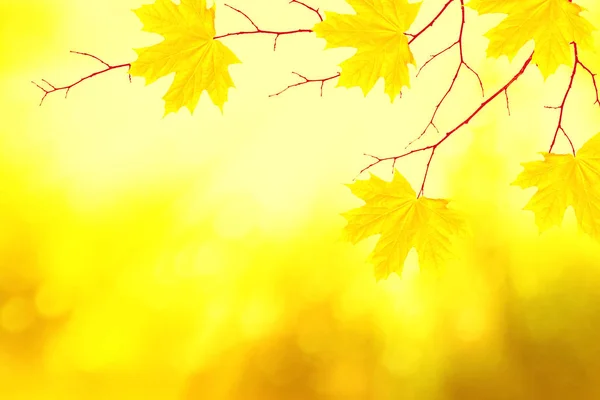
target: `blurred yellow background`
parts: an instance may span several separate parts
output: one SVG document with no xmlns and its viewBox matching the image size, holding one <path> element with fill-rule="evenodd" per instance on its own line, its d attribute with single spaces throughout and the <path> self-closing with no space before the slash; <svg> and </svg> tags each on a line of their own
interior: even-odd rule
<svg viewBox="0 0 600 400">
<path fill-rule="evenodd" d="M 415 250 L 409 254 L 404 275 L 377 282 L 366 259 L 377 238 L 353 246 L 338 239 L 346 221 L 338 214 L 361 204 L 344 186 L 370 161 L 361 154 L 396 155 L 422 130 L 456 68 L 456 49 L 430 65 L 400 98 L 391 105 L 380 81 L 365 100 L 359 89 L 336 89 L 328 82 L 320 99 L 318 85 L 306 85 L 271 99 L 267 96 L 296 81 L 291 70 L 316 78 L 332 75 L 353 49 L 323 50 L 325 42 L 309 34 L 279 38 L 277 52 L 272 51 L 272 37 L 247 36 L 222 39 L 244 63 L 229 68 L 235 83 L 223 116 L 204 93 L 193 117 L 184 109 L 163 119 L 163 97 L 172 77 L 146 87 L 140 78 L 129 84 L 125 70 L 115 70 L 77 86 L 69 94 L 55 93 L 38 106 L 42 93 L 29 81 L 44 79 L 61 86 L 102 67 L 89 58 L 69 54 L 69 50 L 89 52 L 113 64 L 135 60 L 134 49 L 156 43 L 159 37 L 144 32 L 132 9 L 142 6 L 141 0 L 0 0 L 0 399 L 36 399 L 596 399 L 600 398 L 600 245 L 577 231 L 574 213 L 568 209 L 562 226 L 539 235 L 531 212 L 520 211 L 534 191 L 509 186 L 521 169 L 518 163 L 537 159 L 549 146 L 558 115 L 542 106 L 560 103 L 570 71 L 565 66 L 545 82 L 533 66 L 510 90 L 511 118 L 501 98 L 439 149 L 429 175 L 426 196 L 451 198 L 455 207 L 465 211 L 474 235 L 464 246 L 464 260 L 432 273 L 419 272 Z M 489 95 L 509 79 L 532 49 L 524 49 L 514 61 L 485 59 L 485 33 L 501 16 L 478 17 L 468 9 L 465 48 L 468 63 L 480 72 Z M 260 27 L 272 29 L 311 28 L 317 16 L 285 0 L 227 0 L 253 17 Z M 600 111 L 592 106 L 591 82 L 583 73 L 576 81 L 564 121 L 577 149 L 600 128 Z M 476 80 L 463 72 L 436 123 L 443 130 L 456 124 L 482 101 Z M 456 3 L 431 31 L 414 43 L 414 55 L 420 63 L 455 40 L 461 16 Z M 251 28 L 247 21 L 217 1 L 217 34 Z M 428 154 L 420 154 L 396 164 L 415 188 L 420 184 Z M 446 1 L 426 0 L 412 32 L 425 25 Z M 309 4 L 325 10 L 352 12 L 343 0 L 312 0 Z M 595 0 L 586 0 L 588 20 L 600 27 L 600 7 Z M 600 56 L 589 52 L 583 60 L 600 73 Z M 390 180 L 390 164 L 372 170 Z M 440 138 L 433 130 L 422 143 Z M 557 151 L 569 150 L 561 137 Z"/>
</svg>

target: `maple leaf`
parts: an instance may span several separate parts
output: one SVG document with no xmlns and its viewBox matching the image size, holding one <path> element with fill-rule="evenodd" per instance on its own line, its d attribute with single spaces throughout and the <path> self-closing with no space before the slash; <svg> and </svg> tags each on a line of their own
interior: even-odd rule
<svg viewBox="0 0 600 400">
<path fill-rule="evenodd" d="M 544 78 L 554 73 L 560 64 L 571 66 L 574 62 L 570 44 L 574 41 L 580 48 L 593 48 L 592 31 L 596 29 L 588 20 L 578 14 L 584 9 L 578 5 L 567 0 L 472 0 L 467 5 L 482 14 L 493 13 L 503 13 L 508 15 L 499 25 L 489 31 L 485 35 L 490 41 L 487 51 L 487 56 L 496 58 L 505 55 L 511 60 L 525 44 L 532 40 L 536 43 L 532 61 L 537 64 Z"/>
<path fill-rule="evenodd" d="M 391 182 L 385 181 L 371 174 L 369 180 L 360 180 L 348 185 L 354 195 L 365 201 L 365 205 L 342 214 L 347 219 L 348 223 L 344 230 L 345 239 L 355 243 L 376 234 L 381 235 L 370 257 L 370 261 L 375 265 L 375 275 L 377 279 L 387 278 L 392 272 L 401 274 L 407 254 L 413 246 L 418 252 L 420 266 L 438 266 L 454 256 L 452 248 L 452 237 L 464 233 L 464 222 L 456 211 L 447 208 L 448 201 L 444 199 L 418 198 L 415 192 L 405 178 L 396 169 Z"/>
<path fill-rule="evenodd" d="M 325 48 L 348 47 L 353 47 L 357 49 L 356 54 L 340 64 L 342 70 L 337 87 L 360 87 L 365 95 L 371 90 L 379 78 L 383 77 L 385 81 L 385 91 L 393 102 L 395 97 L 399 95 L 403 86 L 409 87 L 408 63 L 417 65 L 409 47 L 407 38 L 404 33 L 414 21 L 422 3 L 410 3 L 406 0 L 345 0 L 356 10 L 356 15 L 345 15 L 332 12 L 326 12 L 324 21 L 315 25 L 313 30 L 319 38 L 324 38 L 327 43 Z"/>
<path fill-rule="evenodd" d="M 567 207 L 572 206 L 575 212 L 579 228 L 583 231 L 596 239 L 600 239 L 600 186 L 597 182 L 600 178 L 600 132 L 582 146 L 575 156 L 571 154 L 561 154 L 541 153 L 545 160 L 522 163 L 524 169 L 512 184 L 524 189 L 530 187 L 537 186 L 538 190 L 523 209 L 535 212 L 535 219 L 541 233 L 554 225 L 560 225 Z"/>
<path fill-rule="evenodd" d="M 233 52 L 220 42 L 213 39 L 215 35 L 214 21 L 215 17 L 215 4 L 209 10 L 206 6 L 206 0 L 182 0 L 178 6 L 170 0 L 156 0 L 154 4 L 145 5 L 134 11 L 144 25 L 142 30 L 161 34 L 165 40 L 153 46 L 137 49 L 138 59 L 132 63 L 130 75 L 145 77 L 147 85 L 164 76 L 175 73 L 174 81 L 165 95 L 165 115 L 174 112 L 185 106 L 193 113 L 202 92 L 207 91 L 213 103 L 223 111 L 223 105 L 227 100 L 229 87 L 235 87 L 228 71 L 229 64 L 241 63 Z"/>
</svg>

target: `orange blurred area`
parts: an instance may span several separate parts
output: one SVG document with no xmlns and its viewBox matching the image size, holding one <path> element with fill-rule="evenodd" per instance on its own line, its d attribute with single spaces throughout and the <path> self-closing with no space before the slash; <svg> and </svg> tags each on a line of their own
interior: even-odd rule
<svg viewBox="0 0 600 400">
<path fill-rule="evenodd" d="M 600 399 L 600 245 L 578 231 L 573 211 L 568 208 L 563 224 L 539 235 L 532 213 L 520 210 L 534 192 L 509 186 L 521 169 L 520 162 L 533 160 L 546 148 L 554 116 L 542 107 L 560 98 L 569 70 L 562 69 L 545 83 L 533 67 L 511 90 L 512 114 L 509 118 L 502 100 L 480 115 L 440 151 L 431 167 L 427 196 L 449 198 L 466 216 L 472 235 L 461 244 L 461 259 L 438 271 L 419 271 L 417 253 L 410 252 L 402 275 L 377 282 L 367 258 L 377 238 L 352 245 L 339 240 L 345 221 L 339 214 L 362 204 L 344 186 L 368 163 L 363 153 L 384 155 L 402 149 L 422 126 L 447 84 L 452 56 L 432 66 L 404 97 L 391 105 L 380 81 L 366 99 L 357 87 L 350 90 L 326 85 L 321 99 L 317 87 L 304 87 L 273 99 L 267 96 L 290 84 L 292 69 L 325 77 L 349 52 L 323 50 L 324 42 L 310 36 L 279 39 L 276 53 L 269 38 L 233 38 L 227 43 L 244 63 L 230 68 L 236 85 L 222 115 L 204 93 L 193 118 L 186 110 L 163 119 L 163 97 L 172 77 L 146 87 L 139 79 L 130 84 L 124 71 L 108 73 L 73 89 L 66 100 L 58 93 L 38 106 L 42 93 L 29 81 L 44 79 L 63 85 L 100 67 L 91 60 L 69 54 L 69 50 L 88 51 L 114 63 L 129 62 L 136 56 L 132 49 L 155 43 L 130 10 L 143 4 L 138 0 L 112 0 L 94 4 L 75 0 L 0 0 L 0 111 L 0 400 L 119 399 L 343 400 Z M 468 56 L 488 87 L 500 87 L 522 61 L 485 60 L 485 33 L 491 21 L 468 11 Z M 284 1 L 235 2 L 266 26 L 311 26 L 315 16 Z M 577 148 L 600 129 L 600 116 L 590 103 L 589 83 L 583 77 L 574 87 L 572 97 L 585 100 L 569 122 Z M 467 75 L 456 82 L 464 95 L 440 114 L 439 125 L 449 126 L 482 98 L 477 84 Z M 415 50 L 419 62 L 440 47 L 438 35 L 457 29 L 455 8 Z M 396 165 L 413 186 L 420 184 L 427 157 L 404 159 Z M 217 31 L 226 33 L 247 22 L 217 3 Z M 420 24 L 446 2 L 433 0 L 424 2 Z M 347 12 L 342 0 L 323 0 L 319 8 Z M 588 0 L 590 20 L 598 22 L 598 5 Z M 389 181 L 389 164 L 372 172 Z M 592 53 L 588 65 L 600 72 L 600 66 Z"/>
</svg>

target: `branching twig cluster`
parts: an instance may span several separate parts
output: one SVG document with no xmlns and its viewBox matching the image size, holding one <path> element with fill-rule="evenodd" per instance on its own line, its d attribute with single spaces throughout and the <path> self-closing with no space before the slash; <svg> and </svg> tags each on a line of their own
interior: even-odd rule
<svg viewBox="0 0 600 400">
<path fill-rule="evenodd" d="M 237 32 L 216 36 L 215 39 L 225 38 L 231 36 L 249 34 L 267 34 L 275 36 L 273 50 L 275 51 L 277 47 L 277 40 L 279 36 L 292 34 L 313 32 L 312 29 L 300 29 L 289 31 L 272 31 L 260 29 L 254 21 L 245 13 L 227 4 L 224 5 L 243 15 L 254 27 L 256 31 L 247 31 Z M 307 84 L 314 83 L 320 83 L 321 97 L 323 94 L 323 87 L 326 82 L 337 78 L 341 75 L 339 72 L 329 77 L 318 79 L 310 79 L 301 74 L 296 72 L 291 72 L 300 77 L 303 81 L 293 84 L 288 85 L 287 87 L 276 93 L 269 95 L 269 97 L 277 96 L 290 89 Z M 318 8 L 314 8 L 303 2 L 295 0 L 291 0 L 288 4 L 298 4 L 315 13 L 320 21 L 324 20 Z"/>
<path fill-rule="evenodd" d="M 299 29 L 287 31 L 278 31 L 264 30 L 258 27 L 256 23 L 246 14 L 240 10 L 229 5 L 225 3 L 225 6 L 237 12 L 243 16 L 254 26 L 255 30 L 253 31 L 242 31 L 236 32 L 215 36 L 214 39 L 220 39 L 233 36 L 256 34 L 262 34 L 273 35 L 275 36 L 273 50 L 275 51 L 277 47 L 277 41 L 279 37 L 285 35 L 289 35 L 301 33 L 313 33 L 312 29 Z M 291 1 L 290 4 L 295 3 L 302 5 L 306 7 L 311 10 L 315 11 L 319 17 L 321 18 L 320 14 L 317 10 L 312 8 L 301 2 L 295 1 Z"/>
<path fill-rule="evenodd" d="M 465 17 L 464 0 L 448 0 L 433 18 L 416 33 L 403 33 L 410 38 L 407 43 L 412 44 L 427 31 L 449 10 L 452 3 L 457 3 L 460 7 L 460 28 L 457 39 L 451 44 L 442 50 L 432 55 L 418 70 L 417 76 L 433 61 L 453 48 L 458 48 L 458 64 L 447 90 L 436 105 L 426 126 L 414 140 L 410 141 L 406 148 L 424 136 L 431 126 L 439 132 L 435 121 L 440 109 L 456 85 L 457 80 L 462 69 L 470 71 L 476 78 L 481 89 L 482 94 L 485 98 L 484 86 L 479 74 L 466 62 L 464 55 L 464 30 L 466 21 Z M 533 52 L 527 59 L 519 70 L 507 83 L 486 99 L 460 123 L 446 132 L 444 136 L 434 144 L 411 150 L 397 156 L 381 157 L 365 154 L 375 160 L 360 171 L 359 175 L 371 168 L 385 161 L 392 161 L 392 170 L 394 170 L 396 161 L 415 153 L 431 150 L 425 169 L 424 176 L 419 190 L 418 197 L 423 195 L 428 174 L 434 156 L 439 146 L 453 134 L 466 125 L 499 95 L 504 94 L 508 114 L 511 114 L 508 92 L 509 87 L 525 72 L 533 57 Z M 575 76 L 579 66 L 590 75 L 594 87 L 595 99 L 594 103 L 600 107 L 600 95 L 595 75 L 581 60 L 578 53 L 577 45 L 573 43 L 575 61 L 568 86 L 560 105 L 555 107 L 545 106 L 560 111 L 558 122 L 549 151 L 553 149 L 559 132 L 562 132 L 569 142 L 574 155 L 575 149 L 563 126 L 563 120 L 566 101 L 573 86 Z M 312 29 L 305 28 L 283 31 L 268 30 L 262 29 L 244 12 L 227 4 L 226 6 L 244 17 L 253 26 L 254 30 L 233 32 L 215 36 L 214 39 L 221 39 L 234 36 L 263 34 L 274 36 L 273 50 L 277 50 L 277 41 L 280 36 L 314 32 Z M 71 88 L 88 79 L 112 70 L 131 66 L 130 62 L 112 66 L 92 54 L 72 51 L 74 53 L 93 58 L 103 64 L 105 68 L 89 75 L 69 85 L 57 87 L 42 78 L 43 83 L 51 88 L 46 88 L 35 82 L 32 82 L 44 92 L 40 105 L 50 93 L 65 90 L 65 98 Z M 270 97 L 278 96 L 289 90 L 303 85 L 315 83 L 320 84 L 320 92 L 322 97 L 324 84 L 340 77 L 340 72 L 324 78 L 316 79 L 309 78 L 297 72 L 292 72 L 299 77 L 302 81 L 289 85 L 278 92 L 270 95 Z M 323 21 L 323 17 L 319 9 L 311 6 L 302 1 L 292 0 L 288 4 L 296 4 L 315 14 L 319 21 Z"/>
<path fill-rule="evenodd" d="M 73 83 L 64 86 L 58 87 L 43 78 L 41 81 L 50 87 L 46 88 L 34 81 L 31 82 L 44 92 L 40 105 L 41 105 L 47 96 L 52 93 L 64 90 L 66 98 L 71 88 L 86 80 L 115 69 L 127 67 L 131 68 L 131 63 L 127 63 L 116 65 L 110 65 L 98 57 L 87 53 L 72 51 L 70 53 L 78 54 L 94 58 L 106 66 L 103 70 L 97 71 Z M 220 39 L 233 36 L 263 34 L 275 36 L 273 49 L 276 50 L 277 44 L 277 40 L 280 36 L 304 33 L 311 33 L 313 29 L 300 29 L 285 31 L 262 30 L 247 14 L 240 10 L 227 4 L 224 5 L 240 14 L 252 24 L 255 30 L 251 31 L 242 31 L 229 33 L 221 35 L 215 36 L 214 39 Z M 289 4 L 297 4 L 316 14 L 320 21 L 324 20 L 319 10 L 310 6 L 303 2 L 295 0 L 291 0 Z M 307 82 L 302 82 L 302 84 L 317 82 L 324 84 L 324 82 L 338 77 L 338 74 L 328 78 L 317 80 L 309 80 L 305 78 Z M 298 85 L 291 85 L 287 88 L 293 87 Z M 131 74 L 129 78 L 131 82 Z"/>
<path fill-rule="evenodd" d="M 533 52 L 517 73 L 500 89 L 480 104 L 468 117 L 446 133 L 440 140 L 433 144 L 412 150 L 397 156 L 382 157 L 366 154 L 364 155 L 376 160 L 360 171 L 358 176 L 369 169 L 385 161 L 392 161 L 392 173 L 398 159 L 420 152 L 430 150 L 431 153 L 426 166 L 418 197 L 422 196 L 432 160 L 439 146 L 454 133 L 467 124 L 492 101 L 501 94 L 505 95 L 507 111 L 511 114 L 508 92 L 509 87 L 524 73 L 527 67 L 532 62 Z M 454 87 L 460 71 L 463 67 L 471 71 L 476 77 L 484 94 L 483 84 L 478 74 L 465 62 L 463 52 L 463 36 L 465 21 L 464 0 L 459 0 L 461 8 L 461 25 L 458 39 L 449 46 L 432 56 L 419 70 L 417 75 L 433 60 L 452 48 L 458 45 L 460 60 L 459 64 L 447 91 L 434 109 L 432 116 L 427 125 L 417 138 L 408 143 L 407 148 L 425 135 L 430 126 L 439 131 L 435 123 L 435 118 L 441 106 Z M 561 130 L 569 142 L 574 155 L 575 151 L 571 140 L 565 131 L 562 125 L 565 103 L 573 84 L 578 64 L 591 76 L 595 92 L 595 104 L 600 105 L 600 101 L 596 76 L 588 67 L 583 64 L 579 57 L 576 44 L 573 42 L 575 59 L 573 70 L 569 84 L 561 105 L 557 107 L 547 107 L 560 110 L 559 122 L 550 147 L 551 152 L 558 134 Z M 430 27 L 447 9 L 454 0 L 449 0 L 435 17 L 424 29 Z M 413 36 L 413 40 L 425 30 L 421 30 L 418 34 Z"/>
<path fill-rule="evenodd" d="M 556 142 L 559 131 L 560 133 L 561 131 L 569 143 L 573 154 L 575 157 L 576 152 L 571 139 L 563 127 L 563 120 L 566 101 L 573 86 L 574 80 L 577 73 L 577 67 L 580 65 L 584 70 L 588 72 L 591 77 L 593 83 L 595 94 L 595 100 L 594 104 L 598 104 L 600 107 L 600 102 L 598 88 L 596 81 L 596 75 L 586 66 L 580 61 L 577 44 L 573 42 L 574 56 L 575 61 L 568 85 L 561 103 L 559 106 L 544 106 L 547 108 L 559 110 L 559 117 L 557 125 L 549 150 L 551 152 Z"/>
<path fill-rule="evenodd" d="M 323 86 L 326 81 L 334 80 L 340 76 L 339 72 L 335 74 L 325 78 L 319 79 L 309 79 L 302 75 L 296 72 L 292 73 L 298 75 L 303 81 L 290 85 L 279 92 L 269 96 L 271 97 L 276 96 L 290 89 L 307 84 L 314 83 L 321 83 L 321 97 L 323 93 Z M 410 46 L 413 42 L 430 28 L 431 28 L 438 19 L 443 15 L 446 10 L 454 0 L 448 0 L 445 4 L 432 20 L 416 33 L 414 34 L 408 33 L 404 34 L 411 38 L 408 42 Z M 317 13 L 321 21 L 323 20 L 318 10 L 307 6 L 310 9 Z M 289 3 L 300 3 L 300 2 L 293 0 Z"/>
<path fill-rule="evenodd" d="M 435 124 L 435 119 L 440 108 L 454 87 L 460 72 L 463 67 L 472 72 L 477 79 L 482 91 L 482 96 L 484 96 L 484 89 L 483 84 L 479 75 L 476 71 L 467 64 L 464 58 L 463 47 L 463 38 L 465 19 L 464 0 L 460 0 L 461 14 L 461 22 L 458 39 L 449 46 L 429 58 L 420 68 L 417 73 L 417 77 L 428 64 L 442 54 L 458 45 L 458 52 L 460 59 L 456 71 L 448 88 L 436 106 L 432 115 L 426 126 L 416 139 L 410 141 L 405 148 L 407 148 L 424 136 L 430 127 L 433 127 L 439 134 L 439 130 Z M 446 7 L 453 1 L 449 1 L 445 7 Z M 444 8 L 442 12 L 446 9 Z"/>
<path fill-rule="evenodd" d="M 84 81 L 109 71 L 125 67 L 130 68 L 131 64 L 127 63 L 116 65 L 111 65 L 96 56 L 83 52 L 71 51 L 71 53 L 85 56 L 90 57 L 98 61 L 103 64 L 106 68 L 93 73 L 82 78 L 75 82 L 65 86 L 59 87 L 55 86 L 45 79 L 40 80 L 51 88 L 50 89 L 42 87 L 42 86 L 34 81 L 31 82 L 42 90 L 44 94 L 40 102 L 40 106 L 49 94 L 63 90 L 65 91 L 65 98 L 67 98 L 69 91 L 75 86 L 83 82 Z M 129 75 L 129 80 L 131 83 L 131 75 Z"/>
<path fill-rule="evenodd" d="M 517 73 L 512 77 L 510 81 L 479 105 L 468 117 L 446 133 L 439 141 L 432 145 L 412 150 L 398 156 L 392 156 L 383 158 L 367 154 L 364 154 L 376 160 L 360 171 L 359 175 L 376 165 L 385 161 L 392 161 L 392 167 L 393 169 L 397 160 L 416 153 L 428 150 L 431 150 L 431 154 L 427 163 L 425 172 L 418 196 L 420 197 L 423 193 L 431 162 L 436 151 L 439 146 L 454 133 L 467 124 L 482 110 L 499 95 L 507 90 L 525 71 L 532 59 L 533 55 L 532 53 Z"/>
</svg>

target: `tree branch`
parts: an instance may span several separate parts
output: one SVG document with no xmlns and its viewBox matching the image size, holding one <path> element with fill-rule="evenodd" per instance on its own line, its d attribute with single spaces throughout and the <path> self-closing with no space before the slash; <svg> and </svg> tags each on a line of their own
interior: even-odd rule
<svg viewBox="0 0 600 400">
<path fill-rule="evenodd" d="M 107 72 L 112 70 L 126 67 L 130 68 L 131 64 L 129 63 L 122 64 L 116 65 L 111 65 L 94 55 L 87 53 L 74 51 L 70 51 L 71 53 L 86 56 L 94 59 L 105 65 L 105 69 L 98 71 L 86 76 L 71 84 L 61 87 L 57 87 L 52 84 L 44 79 L 40 80 L 51 88 L 50 89 L 44 88 L 39 84 L 34 81 L 31 81 L 32 83 L 44 92 L 44 94 L 41 100 L 39 105 L 41 106 L 46 97 L 50 94 L 58 91 L 65 90 L 65 97 L 66 99 L 70 90 L 75 86 L 93 77 Z M 129 75 L 129 80 L 131 83 L 131 75 Z"/>
<path fill-rule="evenodd" d="M 291 4 L 295 3 L 305 7 L 306 8 L 312 11 L 317 15 L 321 22 L 322 20 L 323 22 L 323 17 L 322 17 L 318 8 L 314 8 L 300 1 L 295 0 L 291 0 L 289 4 Z"/>
<path fill-rule="evenodd" d="M 505 95 L 507 111 L 509 116 L 511 115 L 510 105 L 509 100 L 508 91 L 506 88 L 504 91 Z"/>
<path fill-rule="evenodd" d="M 40 107 L 48 95 L 52 93 L 65 90 L 65 99 L 71 89 L 84 81 L 112 70 L 126 67 L 130 68 L 132 63 L 127 63 L 115 65 L 111 65 L 94 55 L 85 52 L 71 51 L 71 53 L 86 56 L 94 59 L 103 64 L 106 68 L 95 72 L 86 76 L 71 84 L 59 87 L 54 85 L 45 79 L 41 79 L 42 83 L 49 87 L 45 87 L 32 80 L 32 83 L 45 93 L 40 102 Z M 249 16 L 240 10 L 226 4 L 226 6 L 232 9 L 240 14 L 250 22 L 256 30 L 254 31 L 244 31 L 231 33 L 213 37 L 216 39 L 237 35 L 254 34 L 266 34 L 275 35 L 274 50 L 276 50 L 277 40 L 279 36 L 300 33 L 307 33 L 313 31 L 309 29 L 301 29 L 290 31 L 272 31 L 260 29 Z M 322 19 L 318 9 L 313 8 L 300 1 L 292 0 L 290 4 L 295 3 L 299 4 L 314 12 Z M 323 83 L 328 80 L 333 79 L 339 75 L 315 81 L 313 82 L 321 81 Z M 131 83 L 131 74 L 129 78 Z"/>
<path fill-rule="evenodd" d="M 503 93 L 523 74 L 531 62 L 533 56 L 533 52 L 524 63 L 519 71 L 502 87 L 491 96 L 480 104 L 468 117 L 446 133 L 444 137 L 434 144 L 417 149 L 412 150 L 398 156 L 383 157 L 379 157 L 367 154 L 366 155 L 376 160 L 360 171 L 357 177 L 361 174 L 379 163 L 392 160 L 392 167 L 393 169 L 397 160 L 418 152 L 429 150 L 431 150 L 431 154 L 427 164 L 425 174 L 417 197 L 423 196 L 426 181 L 432 159 L 438 147 L 454 133 L 467 124 L 491 102 L 502 93 Z"/>
<path fill-rule="evenodd" d="M 288 86 L 279 92 L 271 95 L 269 97 L 276 96 L 292 88 L 306 84 L 311 83 L 317 82 L 321 82 L 321 97 L 324 82 L 330 80 L 340 77 L 340 73 L 336 73 L 336 74 L 326 78 L 321 79 L 313 80 L 308 79 L 296 72 L 291 72 L 302 78 L 305 81 L 294 84 Z M 411 38 L 408 42 L 410 44 L 418 38 L 422 34 L 428 29 L 432 27 L 435 22 L 439 19 L 449 6 L 454 0 L 448 0 L 442 8 L 436 15 L 428 24 L 415 34 L 403 33 Z M 318 10 L 308 6 L 300 1 L 293 0 L 289 3 L 296 3 L 300 4 L 313 11 L 316 12 L 320 19 L 323 20 Z M 469 69 L 471 68 L 465 64 Z M 254 33 L 259 33 L 257 32 L 251 32 Z"/>
<path fill-rule="evenodd" d="M 434 122 L 440 108 L 452 90 L 458 78 L 460 72 L 463 67 L 472 72 L 478 80 L 483 96 L 485 95 L 482 81 L 478 73 L 467 64 L 464 58 L 463 47 L 463 38 L 465 19 L 464 0 L 460 0 L 461 14 L 461 24 L 458 39 L 449 46 L 432 56 L 418 71 L 417 77 L 423 69 L 433 60 L 450 49 L 458 45 L 459 52 L 458 53 L 460 58 L 459 63 L 448 89 L 437 104 L 431 117 L 424 129 L 419 135 L 418 137 L 409 142 L 405 148 L 410 147 L 415 142 L 423 137 L 431 126 L 439 132 L 439 131 Z"/>
<path fill-rule="evenodd" d="M 419 31 L 415 34 L 406 34 L 411 37 L 411 38 L 408 43 L 410 44 L 414 41 L 422 34 L 434 25 L 434 24 L 442 15 L 446 10 L 448 7 L 454 0 L 448 0 L 447 2 L 434 18 L 424 27 Z"/>
<path fill-rule="evenodd" d="M 279 96 L 279 95 L 292 88 L 310 83 L 316 83 L 321 82 L 320 89 L 320 96 L 323 97 L 323 87 L 325 82 L 339 77 L 341 73 L 337 73 L 334 75 L 326 78 L 318 79 L 309 79 L 302 75 L 296 72 L 292 72 L 292 73 L 303 79 L 305 81 L 294 84 L 289 85 L 282 90 L 276 93 L 269 95 L 269 97 Z"/>
<path fill-rule="evenodd" d="M 575 76 L 577 72 L 577 66 L 580 64 L 578 54 L 577 44 L 573 41 L 574 56 L 575 60 L 569 83 L 565 93 L 561 104 L 556 107 L 546 106 L 546 108 L 556 109 L 560 110 L 559 117 L 556 129 L 548 152 L 551 153 L 557 139 L 558 133 L 562 132 L 567 139 L 571 147 L 573 155 L 575 156 L 575 151 L 574 147 L 570 138 L 564 129 L 562 123 L 566 101 L 570 92 L 572 88 Z"/>
<path fill-rule="evenodd" d="M 216 36 L 212 39 L 220 39 L 232 36 L 260 34 L 275 35 L 273 50 L 276 50 L 277 43 L 277 39 L 281 36 L 285 35 L 289 35 L 301 33 L 313 33 L 312 29 L 300 29 L 288 31 L 276 31 L 266 30 L 260 29 L 254 21 L 246 14 L 240 10 L 229 5 L 225 4 L 228 7 L 237 12 L 243 16 L 254 26 L 255 30 L 253 31 L 242 31 L 230 33 L 225 34 Z M 290 4 L 295 2 L 304 5 L 304 3 L 293 1 Z"/>
<path fill-rule="evenodd" d="M 598 104 L 599 108 L 600 106 L 600 98 L 598 86 L 596 82 L 596 78 L 597 74 L 593 73 L 588 67 L 583 64 L 579 58 L 577 58 L 576 61 L 577 64 L 581 65 L 581 67 L 585 69 L 591 77 L 595 92 L 595 99 L 596 97 L 594 104 Z"/>
</svg>

